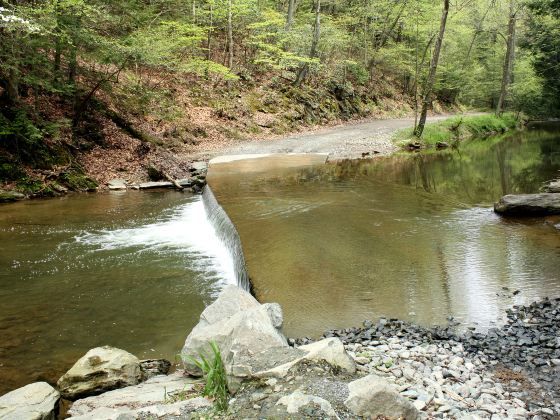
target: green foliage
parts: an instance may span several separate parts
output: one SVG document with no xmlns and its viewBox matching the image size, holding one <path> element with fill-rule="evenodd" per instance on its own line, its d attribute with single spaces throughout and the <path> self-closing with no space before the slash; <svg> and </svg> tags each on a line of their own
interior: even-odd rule
<svg viewBox="0 0 560 420">
<path fill-rule="evenodd" d="M 85 192 L 90 191 L 95 191 L 98 185 L 95 181 L 83 174 L 81 170 L 75 168 L 71 168 L 60 175 L 60 181 L 73 191 Z"/>
<path fill-rule="evenodd" d="M 43 189 L 43 182 L 39 179 L 26 176 L 18 180 L 16 184 L 17 190 L 23 193 L 28 194 L 37 194 Z"/>
<path fill-rule="evenodd" d="M 499 117 L 492 114 L 488 114 L 479 116 L 457 117 L 447 119 L 441 122 L 426 125 L 421 141 L 425 144 L 431 146 L 435 145 L 439 142 L 449 142 L 472 138 L 488 137 L 489 136 L 503 133 L 516 127 L 518 123 L 518 120 L 513 113 L 506 113 Z M 414 138 L 412 129 L 406 129 L 400 131 L 395 134 L 394 139 L 399 142 L 407 142 Z"/>
<path fill-rule="evenodd" d="M 523 46 L 532 53 L 531 59 L 534 70 L 541 79 L 543 87 L 539 105 L 535 105 L 535 99 L 534 92 L 538 90 L 537 81 L 531 80 L 533 87 L 529 93 L 534 99 L 528 103 L 528 111 L 538 114 L 560 116 L 560 3 L 556 0 L 528 0 L 529 15 L 527 37 L 521 41 Z"/>
<path fill-rule="evenodd" d="M 199 352 L 199 359 L 190 358 L 193 363 L 203 371 L 206 383 L 203 391 L 203 395 L 214 399 L 218 410 L 223 411 L 227 410 L 228 404 L 227 376 L 226 375 L 220 351 L 215 342 L 209 342 L 213 355 L 209 359 L 203 354 Z"/>
</svg>

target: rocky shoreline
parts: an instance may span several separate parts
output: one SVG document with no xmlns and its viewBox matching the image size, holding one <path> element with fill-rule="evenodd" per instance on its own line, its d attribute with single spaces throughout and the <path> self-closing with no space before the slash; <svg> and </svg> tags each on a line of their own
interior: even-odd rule
<svg viewBox="0 0 560 420">
<path fill-rule="evenodd" d="M 259 304 L 249 293 L 229 285 L 201 315 L 200 322 L 189 335 L 182 352 L 184 369 L 168 374 L 169 363 L 162 360 L 141 361 L 123 350 L 105 347 L 90 350 L 59 380 L 55 388 L 44 382 L 29 385 L 0 397 L 0 419 L 106 419 L 299 418 L 394 418 L 417 419 L 438 418 L 461 419 L 554 419 L 560 414 L 560 299 L 545 299 L 527 306 L 516 306 L 507 311 L 507 324 L 484 333 L 462 328 L 451 320 L 448 326 L 428 328 L 393 319 L 381 319 L 376 322 L 366 321 L 361 327 L 327 331 L 321 340 L 287 339 L 280 333 L 283 319 L 280 306 L 276 304 Z M 227 411 L 217 411 L 211 398 L 203 396 L 203 380 L 189 356 L 207 352 L 209 342 L 217 343 L 222 356 L 231 398 Z"/>
</svg>

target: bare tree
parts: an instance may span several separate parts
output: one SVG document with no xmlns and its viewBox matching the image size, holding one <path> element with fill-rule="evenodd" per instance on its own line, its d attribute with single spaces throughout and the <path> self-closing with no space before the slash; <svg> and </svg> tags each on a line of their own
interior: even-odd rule
<svg viewBox="0 0 560 420">
<path fill-rule="evenodd" d="M 434 48 L 432 59 L 430 65 L 429 73 L 424 87 L 422 103 L 422 108 L 418 124 L 414 131 L 414 136 L 421 137 L 424 130 L 427 117 L 428 107 L 430 106 L 432 99 L 433 88 L 435 81 L 438 63 L 444 36 L 446 27 L 447 19 L 449 12 L 449 0 L 444 0 L 443 5 L 443 9 L 441 18 L 439 31 Z"/>
<path fill-rule="evenodd" d="M 517 11 L 515 5 L 515 0 L 510 0 L 509 5 L 509 11 L 508 32 L 506 42 L 506 52 L 504 61 L 501 87 L 500 94 L 496 110 L 496 115 L 500 116 L 503 112 L 510 84 L 511 84 L 515 57 L 515 41 L 516 29 Z"/>
</svg>

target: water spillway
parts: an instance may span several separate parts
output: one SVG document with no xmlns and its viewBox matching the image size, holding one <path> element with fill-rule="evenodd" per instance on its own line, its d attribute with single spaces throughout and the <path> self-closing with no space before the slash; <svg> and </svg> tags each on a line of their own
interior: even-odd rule
<svg viewBox="0 0 560 420">
<path fill-rule="evenodd" d="M 208 219 L 214 228 L 217 236 L 228 251 L 233 262 L 234 274 L 238 286 L 247 291 L 250 291 L 251 287 L 249 278 L 246 267 L 241 241 L 238 233 L 235 227 L 223 208 L 218 203 L 209 185 L 204 188 L 202 198 Z"/>
<path fill-rule="evenodd" d="M 218 235 L 210 217 L 220 220 L 211 208 L 207 211 L 202 197 L 166 190 L 143 192 L 115 192 L 75 196 L 49 200 L 31 200 L 0 207 L 0 359 L 0 395 L 37 379 L 54 383 L 80 357 L 91 348 L 107 344 L 124 349 L 143 359 L 161 357 L 173 360 L 189 331 L 197 324 L 201 312 L 227 284 L 238 284 L 235 266 L 230 250 Z"/>
</svg>

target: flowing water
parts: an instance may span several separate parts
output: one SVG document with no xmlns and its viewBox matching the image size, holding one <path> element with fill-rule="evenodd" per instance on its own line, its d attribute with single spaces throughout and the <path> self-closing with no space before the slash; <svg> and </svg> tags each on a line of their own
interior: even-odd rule
<svg viewBox="0 0 560 420">
<path fill-rule="evenodd" d="M 90 348 L 107 344 L 128 350 L 140 358 L 163 357 L 173 360 L 203 309 L 226 283 L 237 284 L 236 271 L 228 250 L 217 236 L 208 218 L 201 198 L 174 192 L 132 192 L 74 196 L 47 200 L 22 202 L 0 207 L 0 394 L 36 380 L 54 381 Z"/>
<path fill-rule="evenodd" d="M 201 197 L 172 192 L 119 192 L 23 202 L 0 206 L 0 394 L 36 380 L 54 381 L 91 347 L 108 344 L 128 350 L 140 358 L 163 357 L 173 359 L 203 309 L 227 282 L 247 287 L 247 267 L 257 295 L 262 301 L 277 301 L 283 305 L 288 335 L 317 335 L 326 328 L 358 325 L 363 319 L 384 316 L 412 319 L 426 324 L 444 322 L 448 314 L 483 326 L 497 321 L 504 307 L 547 295 L 560 295 L 560 232 L 555 228 L 560 218 L 518 220 L 499 218 L 488 206 L 505 192 L 535 192 L 543 181 L 558 175 L 560 168 L 560 140 L 557 135 L 525 134 L 511 138 L 471 142 L 457 151 L 377 160 L 320 165 L 297 156 L 265 158 L 216 165 L 209 179 L 222 210 L 209 190 Z"/>
<path fill-rule="evenodd" d="M 560 168 L 560 135 L 547 133 L 524 133 L 519 135 L 468 142 L 458 150 L 384 159 L 353 161 L 289 168 L 293 156 L 253 159 L 216 165 L 211 168 L 209 182 L 218 200 L 237 227 L 245 250 L 245 258 L 256 295 L 261 301 L 281 303 L 285 317 L 285 330 L 290 336 L 316 335 L 328 328 L 354 326 L 365 320 L 384 316 L 410 320 L 423 324 L 445 323 L 448 316 L 484 328 L 498 322 L 506 307 L 543 297 L 560 295 L 560 219 L 503 219 L 493 212 L 491 204 L 506 193 L 537 192 L 544 181 L 558 176 Z"/>
</svg>

